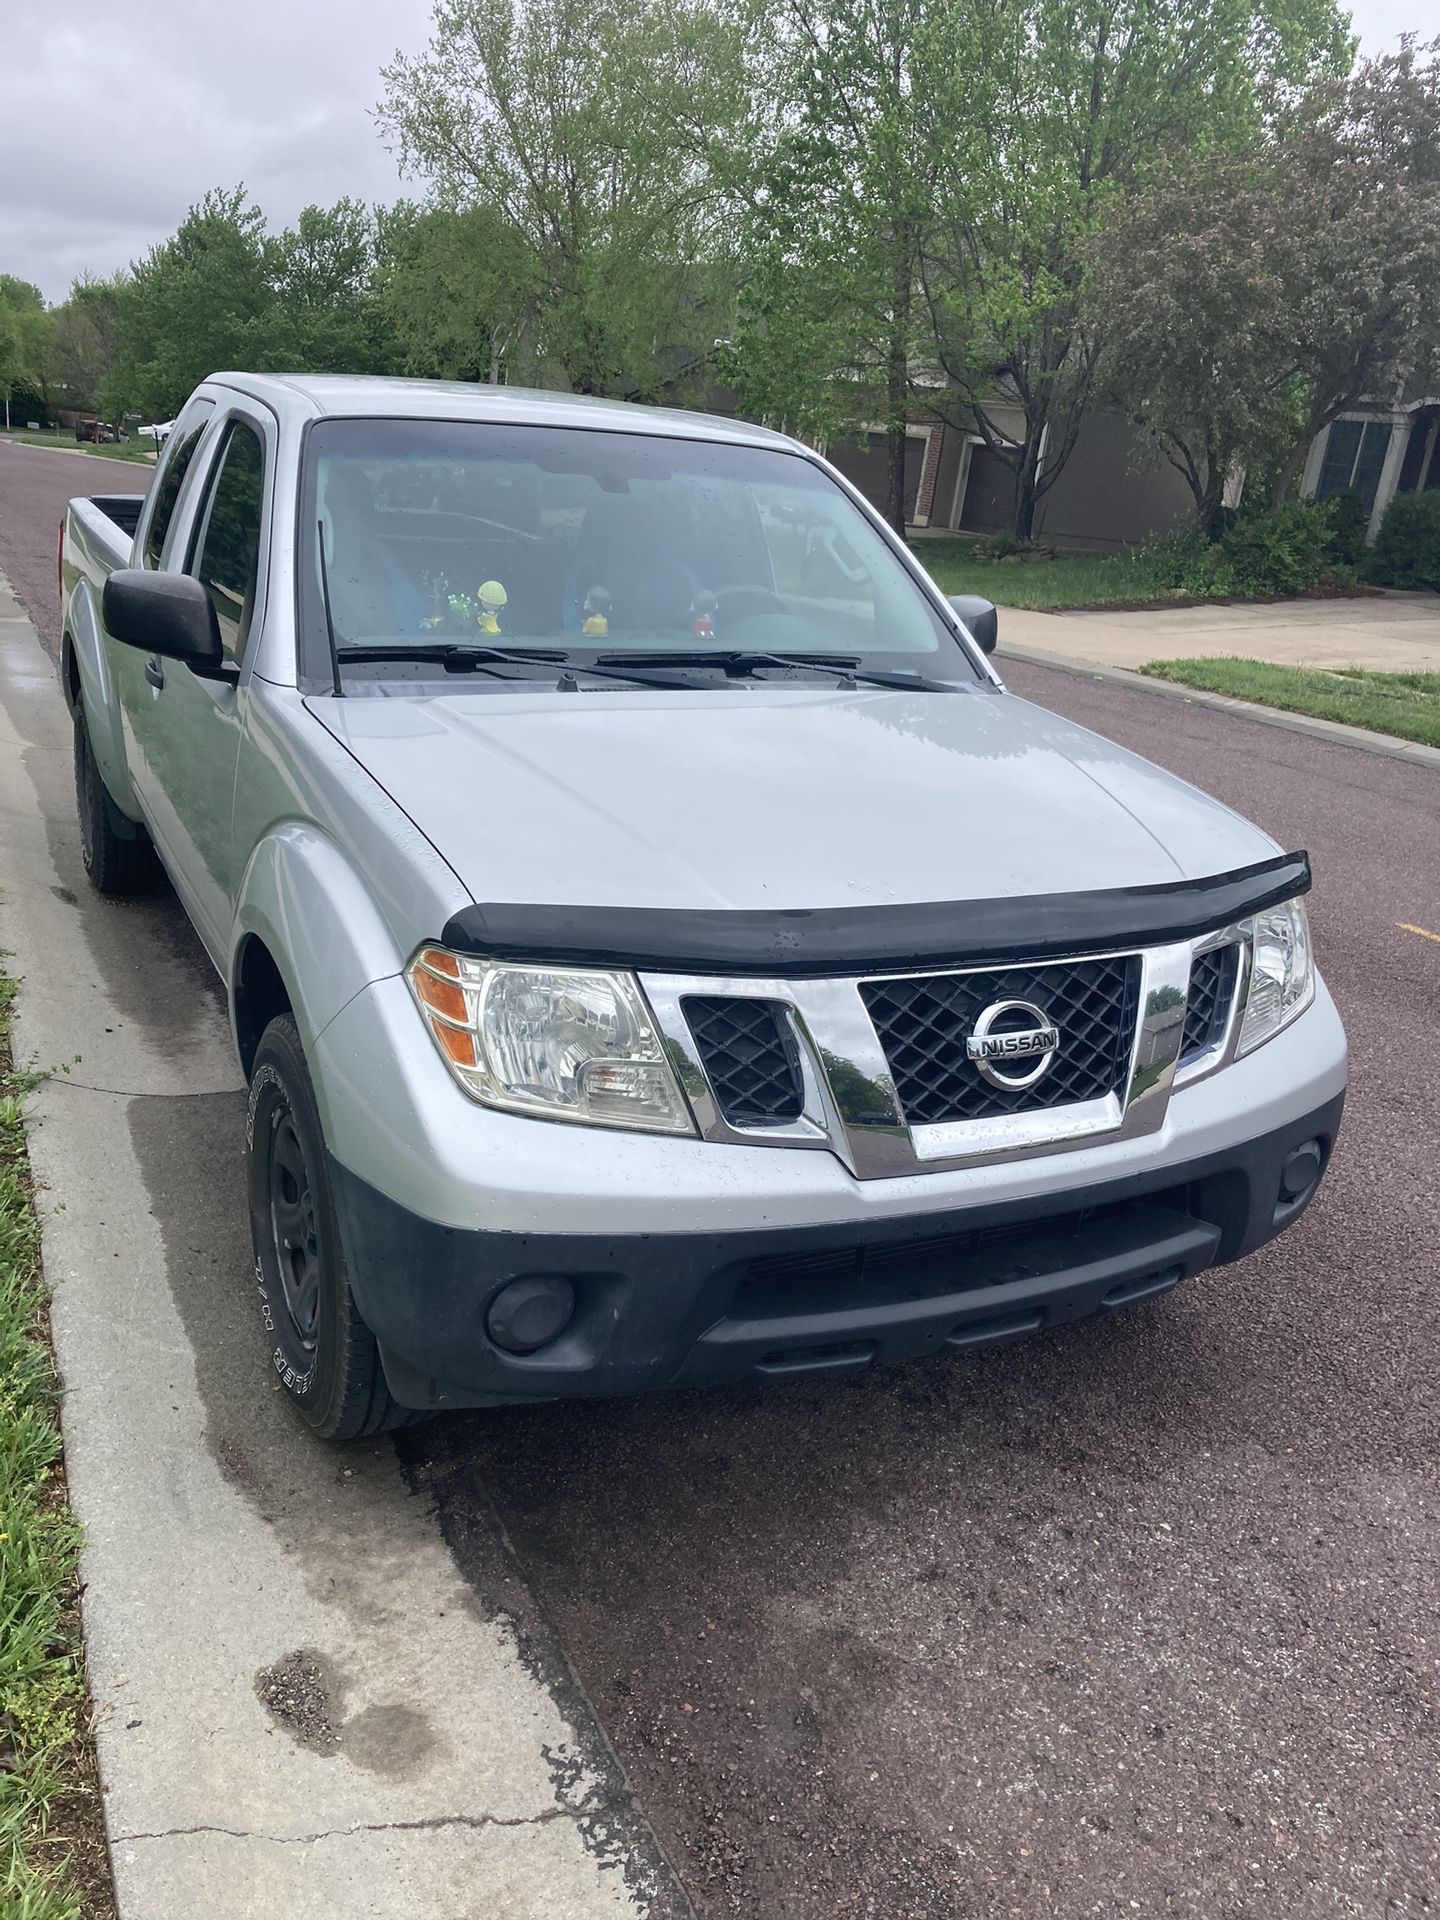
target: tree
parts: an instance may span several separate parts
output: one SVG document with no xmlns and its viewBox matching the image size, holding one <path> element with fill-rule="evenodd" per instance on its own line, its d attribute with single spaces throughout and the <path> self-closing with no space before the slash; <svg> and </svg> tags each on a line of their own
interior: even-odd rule
<svg viewBox="0 0 1440 1920">
<path fill-rule="evenodd" d="M 5 428 L 9 430 L 11 395 L 22 386 L 43 388 L 48 374 L 50 328 L 41 289 L 10 274 L 0 274 L 0 387 L 4 394 Z"/>
<path fill-rule="evenodd" d="M 1138 426 L 1140 447 L 1168 458 L 1191 487 L 1198 521 L 1211 541 L 1221 537 L 1226 484 L 1237 471 L 1272 465 L 1296 432 L 1293 288 L 1283 268 L 1280 222 L 1288 216 L 1262 161 L 1208 156 L 1175 168 L 1117 206 L 1091 250 L 1089 300 L 1108 341 L 1107 385 L 1113 400 Z"/>
<path fill-rule="evenodd" d="M 1407 379 L 1433 380 L 1440 371 L 1440 39 L 1420 47 L 1408 36 L 1396 53 L 1363 62 L 1351 77 L 1320 84 L 1305 97 L 1280 139 L 1274 181 L 1280 252 L 1291 299 L 1295 364 L 1304 413 L 1277 483 L 1282 494 L 1295 485 L 1309 445 L 1334 419 L 1363 399 L 1389 399 Z"/>
<path fill-rule="evenodd" d="M 376 215 L 361 203 L 346 197 L 329 209 L 310 204 L 300 213 L 296 225 L 265 245 L 263 256 L 273 309 L 265 349 L 272 366 L 283 363 L 297 370 L 360 373 L 390 372 L 396 363 L 395 348 L 377 284 L 378 223 Z"/>
<path fill-rule="evenodd" d="M 381 225 L 379 298 L 389 322 L 404 369 L 412 375 L 498 383 L 506 370 L 522 373 L 532 360 L 526 333 L 541 299 L 532 256 L 514 229 L 487 206 L 456 210 L 405 203 L 387 212 Z"/>
<path fill-rule="evenodd" d="M 743 111 L 736 23 L 703 0 L 519 0 L 437 0 L 431 45 L 417 58 L 400 57 L 385 71 L 380 123 L 408 169 L 433 181 L 438 207 L 486 215 L 485 238 L 506 236 L 496 256 L 515 274 L 494 330 L 521 348 L 530 377 L 556 378 L 582 392 L 652 394 L 716 332 L 707 271 L 723 242 L 710 152 Z M 708 134 L 699 142 L 692 101 L 703 96 Z"/>
<path fill-rule="evenodd" d="M 66 300 L 52 315 L 52 361 L 55 384 L 70 406 L 94 407 L 112 374 L 120 348 L 119 311 L 123 295 L 123 275 L 106 280 L 83 275 L 74 281 Z"/>
<path fill-rule="evenodd" d="M 276 237 L 267 231 L 264 215 L 241 187 L 210 192 L 188 214 L 173 237 L 154 249 L 113 287 L 119 349 L 102 393 L 112 409 L 135 407 L 157 419 L 172 416 L 198 382 L 226 366 L 258 371 L 385 372 L 394 364 L 394 351 L 376 287 L 376 218 L 359 203 L 344 199 L 332 208 L 306 207 L 295 226 Z"/>
<path fill-rule="evenodd" d="M 934 98 L 945 119 L 969 118 L 985 136 L 968 148 L 964 165 L 940 170 L 941 198 L 923 276 L 937 359 L 951 383 L 939 404 L 955 423 L 975 431 L 1015 475 L 1014 532 L 1029 539 L 1037 505 L 1068 461 L 1092 396 L 1105 345 L 1104 309 L 1085 299 L 1085 274 L 1092 243 L 1115 201 L 1134 189 L 1165 152 L 1220 153 L 1249 150 L 1262 137 L 1266 80 L 1292 87 L 1349 65 L 1345 21 L 1331 0 L 1201 0 L 1182 8 L 1156 6 L 1153 0 L 1022 0 L 1022 4 L 981 8 L 968 62 Z"/>
<path fill-rule="evenodd" d="M 935 142 L 934 90 L 956 63 L 955 42 L 965 17 L 958 9 L 938 10 L 930 0 L 780 0 L 768 84 L 780 133 L 763 170 L 749 227 L 751 248 L 731 364 L 745 407 L 818 438 L 882 421 L 887 445 L 886 517 L 903 538 L 905 527 L 907 425 L 917 347 L 921 344 L 920 268 L 941 150 L 953 162 L 958 130 Z"/>
<path fill-rule="evenodd" d="M 271 355 L 273 296 L 268 271 L 264 216 L 241 187 L 210 191 L 188 214 L 172 238 L 152 249 L 120 287 L 117 309 L 121 350 L 101 396 L 109 412 L 134 407 L 156 420 L 171 417 L 198 382 L 225 367 L 256 369 L 277 364 Z"/>
<path fill-rule="evenodd" d="M 1398 53 L 1365 63 L 1348 79 L 1323 79 L 1293 102 L 1279 102 L 1268 141 L 1250 157 L 1189 156 L 1156 170 L 1113 214 L 1091 251 L 1091 305 L 1110 337 L 1108 385 L 1151 445 L 1171 459 L 1190 483 L 1202 527 L 1217 538 L 1225 479 L 1239 468 L 1274 473 L 1277 498 L 1292 490 L 1309 446 L 1333 419 L 1362 400 L 1390 400 L 1406 380 L 1434 377 L 1440 353 L 1440 46 L 1418 50 L 1408 41 Z"/>
</svg>

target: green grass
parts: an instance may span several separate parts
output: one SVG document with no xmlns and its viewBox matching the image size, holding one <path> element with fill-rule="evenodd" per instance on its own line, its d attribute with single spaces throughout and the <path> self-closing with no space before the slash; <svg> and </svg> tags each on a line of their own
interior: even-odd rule
<svg viewBox="0 0 1440 1920">
<path fill-rule="evenodd" d="M 913 551 L 945 593 L 978 593 L 1001 605 L 1041 610 L 1172 600 L 1178 597 L 1155 561 L 1142 549 L 1118 553 L 1059 553 L 1054 558 L 1008 562 L 977 557 L 972 542 L 924 538 L 913 542 Z"/>
<path fill-rule="evenodd" d="M 1181 659 L 1150 662 L 1140 670 L 1146 674 L 1292 712 L 1344 723 L 1440 748 L 1440 672 L 1382 673 L 1355 668 L 1332 670 L 1292 668 L 1258 661 L 1224 657 L 1211 659 Z"/>
<path fill-rule="evenodd" d="M 96 444 L 75 441 L 72 429 L 30 431 L 23 429 L 13 429 L 7 432 L 0 428 L 0 439 L 12 443 L 61 448 L 70 451 L 153 466 L 156 460 L 152 442 L 134 438 L 111 444 Z"/>
<path fill-rule="evenodd" d="M 47 1306 L 22 1122 L 22 1101 L 34 1077 L 14 1069 L 8 1040 L 16 983 L 0 971 L 0 1912 L 9 1920 L 74 1920 L 111 1911 L 94 1782 L 87 1690 L 81 1645 L 77 1577 L 79 1530 L 66 1504 L 55 1378 L 46 1335 Z"/>
</svg>

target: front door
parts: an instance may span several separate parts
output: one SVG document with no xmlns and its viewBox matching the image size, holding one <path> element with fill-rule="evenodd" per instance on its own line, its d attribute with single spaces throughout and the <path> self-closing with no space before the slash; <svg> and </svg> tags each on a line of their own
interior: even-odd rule
<svg viewBox="0 0 1440 1920">
<path fill-rule="evenodd" d="M 233 840 L 234 787 L 245 693 L 239 681 L 200 678 L 181 663 L 153 658 L 143 664 L 151 704 L 143 724 L 145 739 L 136 777 L 145 814 L 167 868 L 212 958 L 223 965 L 230 928 L 235 883 Z M 265 441 L 260 423 L 238 412 L 225 423 L 204 499 L 192 520 L 185 568 L 205 585 L 216 611 L 226 659 L 238 671 L 243 666 L 262 587 L 261 542 L 266 486 Z"/>
</svg>

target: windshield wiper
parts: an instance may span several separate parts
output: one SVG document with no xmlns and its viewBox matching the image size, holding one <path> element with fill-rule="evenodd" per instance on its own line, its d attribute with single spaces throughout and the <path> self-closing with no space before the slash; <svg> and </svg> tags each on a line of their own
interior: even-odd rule
<svg viewBox="0 0 1440 1920">
<path fill-rule="evenodd" d="M 955 691 L 953 683 L 928 678 L 912 670 L 894 671 L 864 668 L 855 656 L 817 653 L 791 654 L 744 650 L 691 649 L 670 651 L 658 650 L 597 656 L 597 664 L 623 663 L 641 666 L 718 667 L 729 673 L 750 673 L 755 667 L 831 671 L 839 676 L 839 685 L 862 683 L 902 689 L 930 691 Z"/>
<path fill-rule="evenodd" d="M 502 649 L 483 644 L 452 642 L 444 643 L 348 645 L 338 648 L 338 659 L 366 662 L 415 661 L 441 665 L 446 672 L 485 671 L 504 665 L 556 669 L 560 687 L 574 689 L 573 675 L 580 673 L 639 685 L 674 688 L 683 683 L 642 673 L 631 673 L 576 661 L 566 649 Z"/>
</svg>

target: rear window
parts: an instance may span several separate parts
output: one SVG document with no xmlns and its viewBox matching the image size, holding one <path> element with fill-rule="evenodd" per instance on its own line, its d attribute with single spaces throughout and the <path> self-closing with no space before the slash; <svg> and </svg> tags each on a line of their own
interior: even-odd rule
<svg viewBox="0 0 1440 1920">
<path fill-rule="evenodd" d="M 662 648 L 841 653 L 934 671 L 942 648 L 950 672 L 966 657 L 886 541 L 844 491 L 810 461 L 782 450 L 649 435 L 480 423 L 349 420 L 319 422 L 308 437 L 302 508 L 302 599 L 307 669 L 328 678 L 318 551 L 322 534 L 334 627 L 340 648 L 470 641 L 606 654 Z"/>
</svg>

